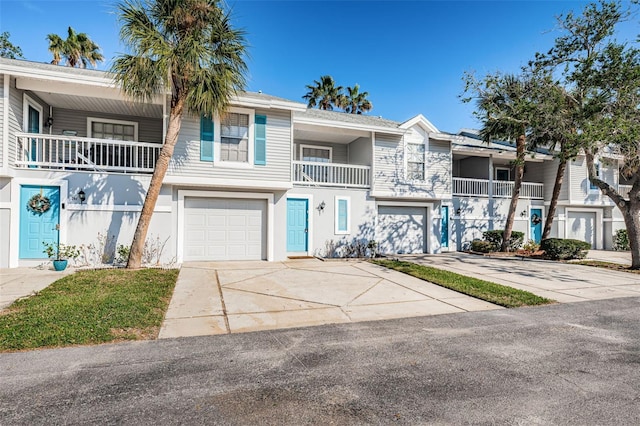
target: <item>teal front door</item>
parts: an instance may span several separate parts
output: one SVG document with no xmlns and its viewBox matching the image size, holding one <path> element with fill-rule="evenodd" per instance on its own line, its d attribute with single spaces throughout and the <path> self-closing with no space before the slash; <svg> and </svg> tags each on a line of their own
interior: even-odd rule
<svg viewBox="0 0 640 426">
<path fill-rule="evenodd" d="M 49 186 L 44 186 L 22 185 L 20 192 L 19 244 L 19 258 L 24 259 L 40 259 L 48 257 L 43 252 L 44 247 L 42 242 L 53 243 L 58 243 L 59 239 L 60 199 L 60 191 L 59 187 Z M 29 202 L 32 197 L 38 194 L 48 198 L 50 202 L 50 207 L 47 211 L 40 213 L 29 208 Z"/>
<path fill-rule="evenodd" d="M 542 230 L 542 209 L 530 209 L 530 239 L 534 241 L 539 244 L 541 242 Z"/>
<path fill-rule="evenodd" d="M 287 199 L 287 252 L 307 252 L 308 248 L 308 199 L 295 199 Z"/>
<path fill-rule="evenodd" d="M 441 248 L 449 248 L 449 206 L 442 206 L 441 209 Z"/>
</svg>

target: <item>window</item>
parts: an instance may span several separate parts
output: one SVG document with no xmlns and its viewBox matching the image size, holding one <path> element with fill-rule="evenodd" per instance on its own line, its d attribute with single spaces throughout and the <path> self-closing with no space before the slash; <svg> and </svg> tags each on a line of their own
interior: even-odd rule
<svg viewBox="0 0 640 426">
<path fill-rule="evenodd" d="M 335 234 L 350 234 L 350 197 L 335 197 Z"/>
<path fill-rule="evenodd" d="M 249 115 L 238 113 L 228 113 L 222 117 L 221 124 L 221 142 L 220 157 L 221 161 L 243 162 L 245 163 L 249 161 Z"/>
<path fill-rule="evenodd" d="M 409 143 L 407 145 L 407 180 L 425 180 L 425 145 L 422 143 L 419 144 Z"/>
<path fill-rule="evenodd" d="M 301 161 L 315 162 L 332 163 L 332 147 L 327 147 L 309 146 L 301 145 L 301 150 L 300 155 Z"/>
<path fill-rule="evenodd" d="M 600 163 L 596 162 L 595 161 L 594 167 L 595 165 L 595 177 L 599 179 L 600 179 Z M 592 183 L 590 179 L 588 179 L 589 183 L 589 187 L 590 191 L 598 191 L 599 189 L 597 186 Z"/>
<path fill-rule="evenodd" d="M 510 179 L 510 169 L 506 168 L 496 168 L 495 171 L 495 179 L 499 181 L 509 181 Z"/>
<path fill-rule="evenodd" d="M 108 119 L 94 118 L 88 118 L 88 136 L 94 138 L 114 140 L 125 141 L 137 141 L 138 131 L 138 123 L 134 122 Z"/>
</svg>

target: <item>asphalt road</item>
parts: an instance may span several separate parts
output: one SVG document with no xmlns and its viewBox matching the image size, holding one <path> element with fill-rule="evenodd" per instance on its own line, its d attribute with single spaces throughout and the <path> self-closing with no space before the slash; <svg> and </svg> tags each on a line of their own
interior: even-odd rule
<svg viewBox="0 0 640 426">
<path fill-rule="evenodd" d="M 0 425 L 29 424 L 239 424 L 528 424 L 625 425 L 640 424 L 640 298 L 625 298 L 542 307 L 481 312 L 253 333 L 0 354 Z"/>
</svg>

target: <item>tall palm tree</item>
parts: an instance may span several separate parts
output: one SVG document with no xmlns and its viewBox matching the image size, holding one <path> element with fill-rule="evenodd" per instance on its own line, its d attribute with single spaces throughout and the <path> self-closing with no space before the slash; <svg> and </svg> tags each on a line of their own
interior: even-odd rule
<svg viewBox="0 0 640 426">
<path fill-rule="evenodd" d="M 85 68 L 90 64 L 94 67 L 98 64 L 96 63 L 105 60 L 98 45 L 92 41 L 86 33 L 76 33 L 72 27 L 68 27 L 68 33 L 67 38 L 63 40 L 58 34 L 50 34 L 46 37 L 49 42 L 49 51 L 53 54 L 52 64 L 58 65 L 64 58 L 67 66 Z"/>
<path fill-rule="evenodd" d="M 499 138 L 509 140 L 515 139 L 516 150 L 514 186 L 504 230 L 501 251 L 508 251 L 513 226 L 522 183 L 527 142 L 527 135 L 535 109 L 531 98 L 532 82 L 529 75 L 496 74 L 486 76 L 481 82 L 477 80 L 471 75 L 467 75 L 466 91 L 471 92 L 477 101 L 477 108 L 474 114 L 479 118 L 482 124 L 480 135 L 488 144 L 493 139 Z"/>
<path fill-rule="evenodd" d="M 143 248 L 152 214 L 179 135 L 183 114 L 188 112 L 197 116 L 205 115 L 210 117 L 224 112 L 232 97 L 245 88 L 247 67 L 245 61 L 246 43 L 243 31 L 232 27 L 229 14 L 220 7 L 219 0 L 124 0 L 117 7 L 119 18 L 122 23 L 120 34 L 122 40 L 129 48 L 130 54 L 124 54 L 116 58 L 112 67 L 116 82 L 120 84 L 125 94 L 137 100 L 150 100 L 154 94 L 170 92 L 170 111 L 165 140 L 155 167 L 133 239 L 127 268 L 140 268 Z"/>
<path fill-rule="evenodd" d="M 341 99 L 342 86 L 336 86 L 333 78 L 329 75 L 320 76 L 320 81 L 314 80 L 314 85 L 307 85 L 308 92 L 302 97 L 308 101 L 308 107 L 313 108 L 317 106 L 322 110 L 333 110 L 334 106 L 339 108 Z"/>
<path fill-rule="evenodd" d="M 340 105 L 347 113 L 356 114 L 361 114 L 370 111 L 373 107 L 372 103 L 367 98 L 370 94 L 367 92 L 360 92 L 360 86 L 356 84 L 352 87 L 347 87 L 345 91 L 347 93 L 340 98 Z"/>
</svg>

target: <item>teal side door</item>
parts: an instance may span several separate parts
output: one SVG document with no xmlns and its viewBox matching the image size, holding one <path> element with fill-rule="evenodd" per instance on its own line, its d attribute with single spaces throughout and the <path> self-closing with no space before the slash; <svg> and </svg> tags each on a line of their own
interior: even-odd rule
<svg viewBox="0 0 640 426">
<path fill-rule="evenodd" d="M 308 199 L 287 199 L 287 252 L 306 252 L 308 249 Z"/>
<path fill-rule="evenodd" d="M 530 209 L 530 239 L 534 240 L 538 245 L 541 241 L 542 231 L 543 222 L 542 224 L 542 209 L 536 209 Z"/>
<path fill-rule="evenodd" d="M 441 209 L 441 248 L 449 248 L 449 206 L 442 206 Z"/>
<path fill-rule="evenodd" d="M 43 252 L 44 247 L 42 242 L 52 243 L 56 244 L 59 240 L 59 233 L 58 228 L 60 217 L 60 191 L 59 187 L 47 186 L 39 186 L 26 185 L 21 186 L 20 195 L 19 241 L 19 258 L 24 259 L 40 259 L 48 257 Z M 42 213 L 35 212 L 28 207 L 29 200 L 35 195 L 42 193 L 43 196 L 50 200 L 50 209 Z"/>
</svg>

